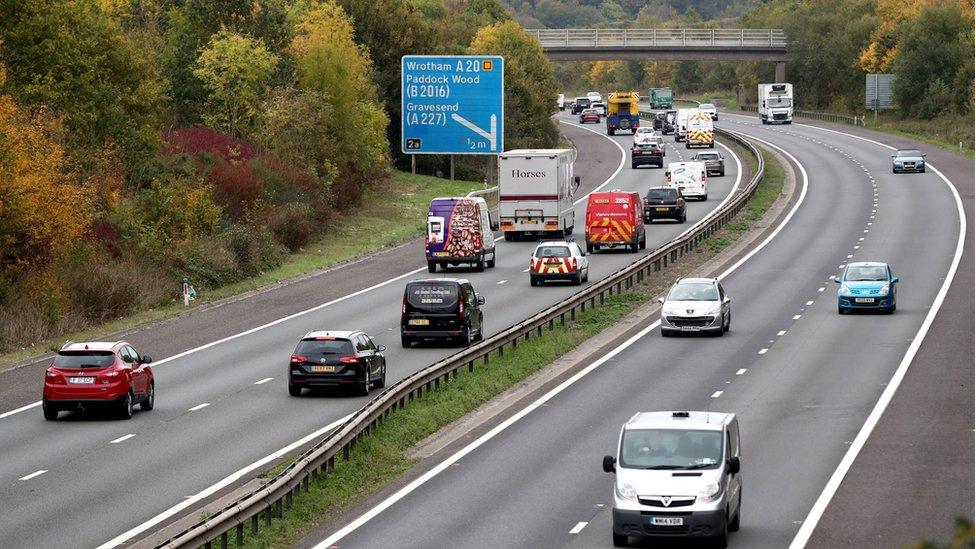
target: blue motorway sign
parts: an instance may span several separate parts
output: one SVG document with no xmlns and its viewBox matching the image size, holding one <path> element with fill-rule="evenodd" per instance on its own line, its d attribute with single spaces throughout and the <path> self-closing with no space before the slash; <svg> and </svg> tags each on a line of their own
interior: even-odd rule
<svg viewBox="0 0 976 549">
<path fill-rule="evenodd" d="M 406 154 L 499 154 L 503 151 L 504 123 L 504 59 L 500 56 L 434 56 L 408 55 L 402 57 L 402 116 L 401 149 Z"/>
</svg>

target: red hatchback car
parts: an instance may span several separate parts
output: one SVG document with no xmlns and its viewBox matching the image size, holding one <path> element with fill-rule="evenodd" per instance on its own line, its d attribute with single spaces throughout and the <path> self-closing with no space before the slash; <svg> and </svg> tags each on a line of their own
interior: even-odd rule
<svg viewBox="0 0 976 549">
<path fill-rule="evenodd" d="M 579 123 L 583 124 L 587 122 L 593 122 L 599 124 L 601 120 L 600 112 L 595 109 L 587 109 L 582 112 L 579 117 Z"/>
<path fill-rule="evenodd" d="M 106 404 L 112 407 L 122 419 L 130 419 L 137 403 L 144 412 L 154 408 L 155 389 L 153 372 L 148 365 L 152 360 L 151 356 L 139 355 L 127 341 L 108 342 L 71 343 L 64 346 L 57 354 L 51 366 L 46 370 L 42 403 L 45 420 L 57 420 L 60 411 L 77 409 L 99 404 Z"/>
</svg>

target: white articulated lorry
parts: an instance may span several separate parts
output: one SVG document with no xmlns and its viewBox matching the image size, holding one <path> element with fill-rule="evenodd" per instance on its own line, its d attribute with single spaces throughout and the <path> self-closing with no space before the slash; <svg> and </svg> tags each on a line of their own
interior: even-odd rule
<svg viewBox="0 0 976 549">
<path fill-rule="evenodd" d="M 513 240 L 526 236 L 544 236 L 561 238 L 572 233 L 575 224 L 573 196 L 581 180 L 573 174 L 573 151 L 569 149 L 523 149 L 504 152 L 498 158 L 499 196 L 499 221 L 506 240 Z"/>
<path fill-rule="evenodd" d="M 758 113 L 763 124 L 791 124 L 793 116 L 793 88 L 791 83 L 779 83 L 775 84 L 758 84 Z"/>
</svg>

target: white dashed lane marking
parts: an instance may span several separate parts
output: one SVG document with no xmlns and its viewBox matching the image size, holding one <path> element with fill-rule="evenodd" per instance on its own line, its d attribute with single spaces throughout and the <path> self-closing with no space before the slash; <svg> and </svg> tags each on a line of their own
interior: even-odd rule
<svg viewBox="0 0 976 549">
<path fill-rule="evenodd" d="M 32 479 L 43 474 L 47 472 L 47 470 L 39 470 L 35 472 L 20 478 L 19 480 L 24 481 Z"/>
<path fill-rule="evenodd" d="M 769 349 L 767 348 L 762 348 L 758 353 L 759 355 L 763 355 L 767 353 Z"/>
<path fill-rule="evenodd" d="M 268 377 L 263 379 L 262 379 L 255 382 L 254 384 L 257 385 L 264 384 L 274 379 L 272 377 Z"/>
<path fill-rule="evenodd" d="M 711 396 L 711 398 L 718 398 L 724 392 L 722 391 L 715 391 Z"/>
<path fill-rule="evenodd" d="M 578 522 L 569 532 L 569 534 L 575 535 L 576 534 L 583 530 L 588 523 L 586 522 Z"/>
<path fill-rule="evenodd" d="M 202 404 L 189 408 L 188 411 L 196 411 L 206 407 L 210 405 L 210 403 L 202 403 Z"/>
<path fill-rule="evenodd" d="M 137 436 L 134 434 L 127 434 L 111 441 L 110 440 L 110 444 L 116 444 L 124 441 L 134 437 Z"/>
<path fill-rule="evenodd" d="M 736 372 L 736 375 L 742 375 L 747 372 L 747 370 L 746 368 L 742 368 Z"/>
</svg>

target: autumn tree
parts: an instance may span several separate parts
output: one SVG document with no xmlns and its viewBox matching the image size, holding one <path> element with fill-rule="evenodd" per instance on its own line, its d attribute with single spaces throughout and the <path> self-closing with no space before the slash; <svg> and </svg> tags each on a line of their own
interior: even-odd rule
<svg viewBox="0 0 976 549">
<path fill-rule="evenodd" d="M 352 22 L 343 9 L 334 0 L 326 0 L 303 15 L 296 28 L 296 34 L 288 50 L 294 58 L 298 87 L 321 98 L 321 107 L 330 111 L 322 116 L 330 139 L 322 144 L 333 149 L 324 151 L 338 169 L 338 197 L 340 206 L 358 201 L 363 186 L 382 173 L 388 165 L 386 131 L 389 121 L 379 100 L 372 80 L 373 67 L 369 49 L 354 42 Z"/>
<path fill-rule="evenodd" d="M 506 148 L 554 148 L 558 142 L 558 131 L 551 117 L 555 109 L 555 98 L 558 92 L 552 69 L 537 40 L 529 35 L 514 20 L 480 28 L 469 47 L 470 54 L 487 55 L 502 55 L 505 60 L 505 116 Z"/>
<path fill-rule="evenodd" d="M 249 122 L 255 113 L 255 108 L 277 66 L 279 58 L 268 50 L 262 42 L 227 30 L 214 34 L 197 60 L 193 74 L 200 79 L 208 93 L 207 103 L 212 107 L 203 117 L 204 121 L 212 127 L 224 129 L 231 134 L 238 134 Z"/>
</svg>

